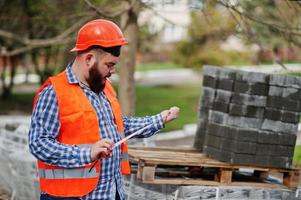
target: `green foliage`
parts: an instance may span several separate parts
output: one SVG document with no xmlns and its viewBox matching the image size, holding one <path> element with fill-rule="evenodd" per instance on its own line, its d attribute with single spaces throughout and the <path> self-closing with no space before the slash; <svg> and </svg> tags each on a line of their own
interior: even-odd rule
<svg viewBox="0 0 301 200">
<path fill-rule="evenodd" d="M 186 40 L 182 41 L 177 44 L 176 49 L 173 55 L 174 62 L 180 65 L 187 67 L 194 67 L 199 68 L 206 64 L 214 65 L 241 64 L 250 63 L 252 59 L 253 54 L 249 52 L 243 53 L 242 52 L 226 51 L 220 48 L 221 42 L 225 41 L 229 36 L 234 34 L 235 30 L 236 22 L 219 7 L 218 8 L 214 2 L 205 6 L 203 12 L 197 11 L 191 13 L 191 23 L 188 29 L 188 37 Z"/>
<path fill-rule="evenodd" d="M 159 31 L 151 30 L 151 28 L 150 24 L 146 23 L 139 26 L 138 50 L 140 52 L 146 53 L 151 51 L 153 50 L 155 41 L 157 40 L 159 35 Z"/>
<path fill-rule="evenodd" d="M 181 42 L 178 47 L 174 55 L 174 59 L 175 63 L 183 64 L 184 67 L 199 68 L 205 65 L 214 65 L 218 66 L 231 65 L 236 65 L 251 64 L 252 59 L 255 57 L 255 52 L 245 52 L 231 51 L 227 51 L 223 50 L 217 46 L 217 44 L 209 42 L 201 48 L 193 52 L 188 52 L 189 45 L 185 42 Z"/>
<path fill-rule="evenodd" d="M 293 160 L 293 164 L 296 166 L 300 167 L 301 165 L 301 145 L 296 145 L 295 148 Z"/>
<path fill-rule="evenodd" d="M 296 31 L 300 30 L 300 15 L 301 8 L 297 1 L 279 1 L 270 0 L 266 1 L 239 1 L 238 7 L 239 6 L 241 11 L 247 16 L 256 20 L 251 20 L 247 17 L 243 20 L 246 22 L 245 25 L 250 27 L 243 27 L 249 29 L 250 34 L 244 36 L 248 36 L 247 40 L 254 42 L 266 48 L 268 47 L 273 48 L 277 46 L 279 47 L 288 46 L 286 45 L 293 46 L 300 42 L 300 35 Z M 297 33 L 296 35 L 290 33 L 292 32 Z"/>
</svg>

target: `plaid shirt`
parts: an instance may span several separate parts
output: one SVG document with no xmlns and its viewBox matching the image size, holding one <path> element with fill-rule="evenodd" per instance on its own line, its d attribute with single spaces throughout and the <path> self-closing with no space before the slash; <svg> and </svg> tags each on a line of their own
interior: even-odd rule
<svg viewBox="0 0 301 200">
<path fill-rule="evenodd" d="M 31 121 L 31 125 L 29 133 L 29 144 L 31 152 L 36 158 L 48 164 L 68 168 L 79 167 L 91 163 L 91 147 L 80 147 L 76 145 L 67 145 L 60 143 L 56 140 L 59 134 L 60 127 L 59 110 L 55 92 L 51 84 L 43 89 L 39 95 L 38 100 L 32 115 Z M 85 196 L 80 199 L 115 199 L 116 189 L 121 199 L 124 199 L 124 192 L 120 168 L 121 162 L 121 149 L 120 146 L 112 151 L 112 157 L 102 159 L 101 164 L 101 173 L 97 187 L 91 192 Z M 101 138 L 109 138 L 115 143 L 119 141 L 120 137 L 118 133 L 117 128 L 114 122 L 113 115 L 109 102 L 103 92 L 96 94 L 88 87 L 79 81 L 71 69 L 69 64 L 66 69 L 67 77 L 69 84 L 78 84 L 90 102 L 97 114 Z M 128 135 L 150 124 L 154 125 L 136 137 L 142 138 L 151 136 L 160 129 L 163 128 L 163 120 L 160 114 L 154 116 L 139 118 L 132 118 L 123 116 L 124 128 L 125 135 Z"/>
</svg>

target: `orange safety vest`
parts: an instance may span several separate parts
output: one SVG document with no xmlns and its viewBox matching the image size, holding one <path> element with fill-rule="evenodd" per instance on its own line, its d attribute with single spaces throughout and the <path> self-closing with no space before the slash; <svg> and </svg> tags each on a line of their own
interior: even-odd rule
<svg viewBox="0 0 301 200">
<path fill-rule="evenodd" d="M 91 145 L 100 140 L 100 137 L 98 121 L 96 113 L 89 101 L 80 87 L 76 84 L 72 84 L 68 83 L 66 72 L 62 72 L 56 76 L 50 78 L 40 87 L 35 96 L 33 107 L 35 107 L 39 94 L 47 85 L 52 84 L 58 101 L 60 126 L 59 134 L 57 140 L 61 143 L 68 145 L 76 145 L 80 146 Z M 93 163 L 87 165 L 82 167 L 72 168 L 65 168 L 46 164 L 39 160 L 38 163 L 40 182 L 40 190 L 50 195 L 61 197 L 78 197 L 86 195 L 96 187 L 100 176 L 100 160 L 94 161 L 97 162 L 94 168 L 90 171 Z M 110 83 L 106 81 L 104 92 L 111 106 L 114 116 L 118 131 L 122 134 L 121 137 L 124 137 L 123 130 L 123 123 L 121 110 L 114 89 Z M 130 174 L 130 166 L 127 153 L 128 147 L 126 143 L 123 143 L 121 147 L 122 154 L 121 171 L 123 175 Z"/>
</svg>

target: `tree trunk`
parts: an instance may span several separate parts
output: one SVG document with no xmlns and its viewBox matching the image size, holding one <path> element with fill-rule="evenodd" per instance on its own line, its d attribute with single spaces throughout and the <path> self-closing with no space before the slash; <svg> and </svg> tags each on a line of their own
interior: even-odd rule
<svg viewBox="0 0 301 200">
<path fill-rule="evenodd" d="M 18 58 L 16 57 L 12 57 L 4 56 L 3 65 L 4 63 L 3 74 L 1 74 L 2 84 L 2 91 L 1 98 L 5 100 L 6 100 L 10 97 L 12 93 L 12 89 L 14 85 L 14 81 L 13 80 L 15 76 L 16 72 L 16 70 L 18 63 Z M 5 79 L 5 72 L 8 67 L 10 71 L 10 80 L 9 84 L 6 84 Z"/>
<path fill-rule="evenodd" d="M 121 17 L 121 26 L 123 29 L 125 37 L 129 42 L 129 44 L 122 47 L 122 51 L 123 57 L 122 55 L 120 63 L 119 80 L 119 98 L 121 105 L 123 114 L 129 116 L 133 116 L 135 113 L 135 82 L 134 78 L 135 66 L 135 60 L 138 43 L 138 25 L 137 21 L 139 12 L 141 8 L 139 1 L 128 11 L 122 14 Z"/>
</svg>

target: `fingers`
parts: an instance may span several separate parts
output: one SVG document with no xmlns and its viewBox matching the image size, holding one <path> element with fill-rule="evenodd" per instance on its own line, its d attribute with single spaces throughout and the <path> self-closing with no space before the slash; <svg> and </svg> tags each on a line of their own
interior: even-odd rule
<svg viewBox="0 0 301 200">
<path fill-rule="evenodd" d="M 93 145 L 92 144 L 91 151 L 91 159 L 94 160 L 104 157 L 110 157 L 112 153 L 112 148 L 114 144 L 114 142 L 112 140 L 108 139 L 101 139 Z"/>
<path fill-rule="evenodd" d="M 180 110 L 180 108 L 175 106 L 172 107 L 168 110 L 172 113 L 178 114 Z"/>
<path fill-rule="evenodd" d="M 179 107 L 178 107 L 175 106 L 171 107 L 168 111 L 167 115 L 165 119 L 166 119 L 165 122 L 168 122 L 173 120 L 177 118 L 179 114 L 180 109 L 179 108 Z"/>
<path fill-rule="evenodd" d="M 101 142 L 105 144 L 109 144 L 107 145 L 113 146 L 114 144 L 115 143 L 111 140 L 106 138 L 107 139 L 103 139 L 98 142 Z"/>
</svg>

